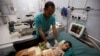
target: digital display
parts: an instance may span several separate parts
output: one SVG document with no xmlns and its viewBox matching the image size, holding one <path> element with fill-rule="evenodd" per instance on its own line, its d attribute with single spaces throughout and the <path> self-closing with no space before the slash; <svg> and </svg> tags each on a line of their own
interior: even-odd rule
<svg viewBox="0 0 100 56">
<path fill-rule="evenodd" d="M 83 33 L 85 29 L 85 26 L 77 23 L 71 23 L 71 24 L 68 31 L 71 35 L 78 37 L 82 37 L 81 36 Z"/>
<path fill-rule="evenodd" d="M 77 34 L 79 34 L 82 29 L 82 27 L 77 25 L 72 25 L 71 31 Z"/>
</svg>

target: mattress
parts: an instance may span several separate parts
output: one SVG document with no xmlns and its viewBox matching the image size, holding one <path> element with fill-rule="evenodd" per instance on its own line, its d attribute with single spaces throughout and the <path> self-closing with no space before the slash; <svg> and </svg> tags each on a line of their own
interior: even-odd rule
<svg viewBox="0 0 100 56">
<path fill-rule="evenodd" d="M 72 48 L 67 51 L 66 51 L 64 56 L 71 56 L 69 55 L 76 56 L 100 56 L 100 50 L 94 49 L 96 48 L 91 48 L 85 44 L 75 38 L 71 36 L 65 32 L 60 32 L 58 35 L 57 41 L 58 39 L 59 43 L 61 40 L 66 40 L 71 42 L 72 44 Z M 53 45 L 54 44 L 52 40 L 49 40 L 49 42 Z"/>
</svg>

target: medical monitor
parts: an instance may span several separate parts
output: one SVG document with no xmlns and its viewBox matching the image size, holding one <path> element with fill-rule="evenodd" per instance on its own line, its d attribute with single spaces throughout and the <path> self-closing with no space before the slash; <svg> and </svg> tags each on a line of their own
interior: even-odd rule
<svg viewBox="0 0 100 56">
<path fill-rule="evenodd" d="M 71 24 L 68 31 L 69 33 L 70 34 L 74 36 L 79 38 L 79 36 L 80 38 L 83 33 L 85 28 L 85 26 L 77 23 L 71 23 Z"/>
</svg>

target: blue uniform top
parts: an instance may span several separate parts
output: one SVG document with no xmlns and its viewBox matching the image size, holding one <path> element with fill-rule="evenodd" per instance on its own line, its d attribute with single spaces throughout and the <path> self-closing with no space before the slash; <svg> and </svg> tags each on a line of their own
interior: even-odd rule
<svg viewBox="0 0 100 56">
<path fill-rule="evenodd" d="M 40 14 L 36 16 L 38 17 L 35 18 L 35 20 L 36 33 L 37 37 L 39 34 L 39 27 L 41 27 L 44 33 L 48 31 L 49 31 L 51 25 L 55 25 L 55 18 L 56 17 L 52 16 L 46 20 L 44 16 L 42 15 L 44 14 Z"/>
</svg>

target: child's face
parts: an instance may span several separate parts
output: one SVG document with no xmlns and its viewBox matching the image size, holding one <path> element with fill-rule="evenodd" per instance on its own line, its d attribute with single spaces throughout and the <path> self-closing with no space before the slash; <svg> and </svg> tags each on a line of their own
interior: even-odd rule
<svg viewBox="0 0 100 56">
<path fill-rule="evenodd" d="M 70 48 L 69 43 L 65 43 L 62 45 L 62 49 L 65 50 L 69 49 Z"/>
</svg>

